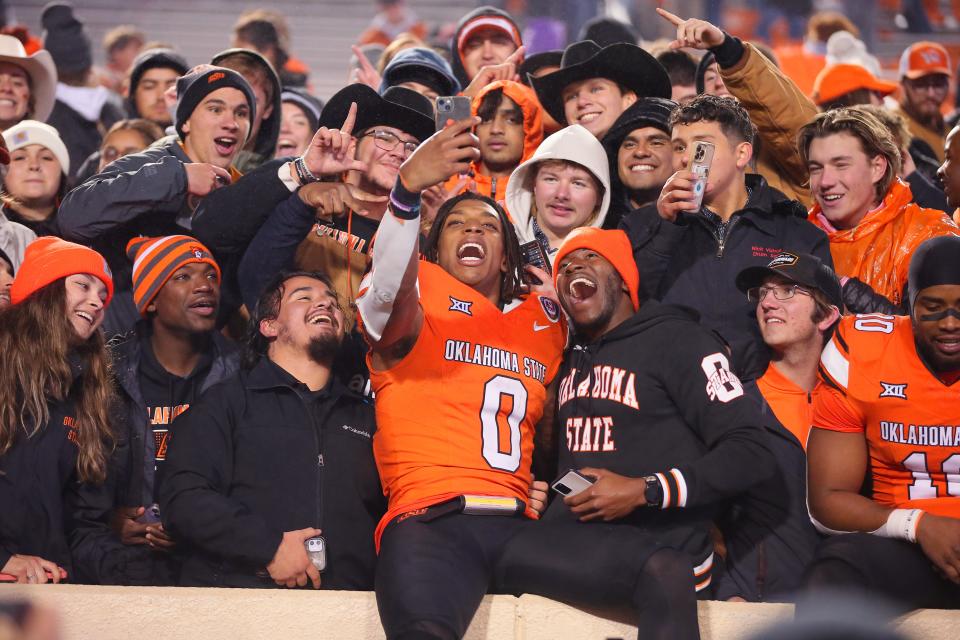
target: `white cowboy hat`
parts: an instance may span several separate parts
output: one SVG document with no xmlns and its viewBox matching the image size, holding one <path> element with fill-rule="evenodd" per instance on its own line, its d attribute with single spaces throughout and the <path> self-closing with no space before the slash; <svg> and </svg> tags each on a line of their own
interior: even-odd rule
<svg viewBox="0 0 960 640">
<path fill-rule="evenodd" d="M 24 69 L 30 78 L 31 84 L 31 95 L 33 99 L 33 110 L 26 117 L 43 122 L 49 117 L 54 105 L 57 80 L 56 68 L 49 52 L 45 50 L 38 51 L 31 56 L 27 55 L 21 42 L 15 37 L 7 35 L 0 35 L 0 62 L 7 62 L 17 65 Z"/>
</svg>

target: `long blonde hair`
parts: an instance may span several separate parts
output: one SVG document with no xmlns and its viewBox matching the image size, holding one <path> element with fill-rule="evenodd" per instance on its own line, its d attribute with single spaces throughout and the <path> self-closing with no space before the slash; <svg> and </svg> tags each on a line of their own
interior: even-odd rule
<svg viewBox="0 0 960 640">
<path fill-rule="evenodd" d="M 19 437 L 34 437 L 50 419 L 49 403 L 65 400 L 77 384 L 76 421 L 76 442 L 79 449 L 77 468 L 81 481 L 101 483 L 106 475 L 107 459 L 115 441 L 108 418 L 113 396 L 109 357 L 100 331 L 84 341 L 79 340 L 65 310 L 66 298 L 65 279 L 59 279 L 34 293 L 17 305 L 11 305 L 0 312 L 0 457 L 9 451 Z M 79 359 L 83 370 L 76 382 L 70 358 Z"/>
</svg>

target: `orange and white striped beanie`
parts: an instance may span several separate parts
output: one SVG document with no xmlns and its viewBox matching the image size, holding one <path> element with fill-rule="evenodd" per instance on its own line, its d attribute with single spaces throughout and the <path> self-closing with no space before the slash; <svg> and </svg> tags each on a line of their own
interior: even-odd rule
<svg viewBox="0 0 960 640">
<path fill-rule="evenodd" d="M 220 268 L 209 249 L 193 237 L 182 235 L 173 235 L 162 237 L 140 237 L 131 239 L 126 246 L 127 255 L 133 262 L 132 280 L 134 301 L 141 316 L 146 317 L 146 309 L 176 270 L 186 264 L 195 263 L 205 263 L 210 265 L 216 270 L 218 281 L 222 278 Z"/>
</svg>

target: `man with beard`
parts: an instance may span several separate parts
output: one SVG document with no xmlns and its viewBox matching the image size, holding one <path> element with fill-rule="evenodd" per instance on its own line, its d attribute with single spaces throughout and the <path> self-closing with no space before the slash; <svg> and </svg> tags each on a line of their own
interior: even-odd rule
<svg viewBox="0 0 960 640">
<path fill-rule="evenodd" d="M 843 319 L 821 355 L 820 370 L 823 383 L 815 394 L 812 424 L 808 445 L 808 500 L 811 517 L 823 532 L 836 535 L 821 546 L 806 578 L 810 589 L 839 588 L 887 598 L 903 611 L 915 608 L 957 608 L 960 601 L 960 495 L 957 478 L 960 455 L 960 410 L 956 404 L 957 382 L 960 377 L 960 237 L 944 236 L 925 241 L 916 250 L 909 265 L 909 316 L 860 315 Z"/>
<path fill-rule="evenodd" d="M 941 108 L 948 96 L 950 87 L 951 63 L 946 49 L 939 43 L 925 41 L 915 43 L 906 49 L 901 56 L 899 64 L 899 74 L 902 91 L 902 97 L 896 109 L 907 121 L 910 132 L 914 137 L 910 152 L 917 150 L 942 162 L 944 161 L 943 146 L 946 130 Z"/>
<path fill-rule="evenodd" d="M 373 236 L 387 208 L 387 196 L 396 180 L 400 165 L 420 143 L 434 132 L 433 107 L 429 99 L 409 89 L 392 86 L 382 95 L 360 83 L 345 87 L 331 98 L 321 113 L 321 131 L 329 129 L 339 140 L 348 170 L 332 172 L 326 176 L 334 181 L 309 182 L 276 206 L 251 241 L 239 266 L 239 280 L 244 302 L 251 309 L 267 278 L 281 269 L 292 268 L 322 271 L 330 276 L 338 295 L 349 303 L 344 305 L 345 324 L 348 334 L 343 353 L 344 366 L 336 368 L 339 376 L 355 391 L 364 390 L 367 379 L 359 335 L 352 332 L 355 323 L 352 305 L 363 274 L 369 264 Z"/>
<path fill-rule="evenodd" d="M 317 272 L 283 272 L 268 284 L 252 312 L 250 332 L 242 370 L 214 388 L 173 423 L 160 502 L 163 525 L 184 549 L 185 557 L 180 581 L 182 585 L 249 587 L 303 587 L 364 590 L 372 589 L 374 560 L 373 533 L 384 507 L 371 447 L 374 424 L 373 406 L 338 383 L 331 366 L 344 334 L 344 316 L 331 281 Z M 317 567 L 306 552 L 305 541 L 323 535 L 327 567 Z"/>
<path fill-rule="evenodd" d="M 699 638 L 695 593 L 709 588 L 714 557 L 710 525 L 723 503 L 767 479 L 774 466 L 760 426 L 763 420 L 729 365 L 724 345 L 686 310 L 652 301 L 638 302 L 639 276 L 628 239 L 622 231 L 581 228 L 568 235 L 555 260 L 554 282 L 575 334 L 559 374 L 557 420 L 560 445 L 559 470 L 574 469 L 593 483 L 580 492 L 566 492 L 551 504 L 541 522 L 528 527 L 511 540 L 498 566 L 497 587 L 516 593 L 533 593 L 580 604 L 615 605 L 632 604 L 639 617 L 640 638 Z"/>
</svg>

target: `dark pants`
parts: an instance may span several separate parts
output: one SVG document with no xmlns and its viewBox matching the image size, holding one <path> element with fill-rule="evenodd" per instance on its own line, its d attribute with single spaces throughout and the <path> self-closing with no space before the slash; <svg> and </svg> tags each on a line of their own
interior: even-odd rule
<svg viewBox="0 0 960 640">
<path fill-rule="evenodd" d="M 852 533 L 827 539 L 821 545 L 805 579 L 805 588 L 810 593 L 827 588 L 849 591 L 865 597 L 880 596 L 891 600 L 896 609 L 893 613 L 898 614 L 918 608 L 960 609 L 960 586 L 953 584 L 939 575 L 918 544 L 861 533 Z M 803 603 L 798 605 L 798 615 L 803 614 Z"/>
<path fill-rule="evenodd" d="M 388 639 L 433 638 L 462 638 L 484 594 L 491 588 L 498 592 L 535 594 L 578 605 L 635 608 L 645 638 L 699 638 L 694 579 L 689 555 L 661 546 L 648 534 L 629 526 L 569 523 L 547 523 L 500 516 L 476 516 L 430 511 L 390 524 L 383 534 L 376 578 L 376 592 L 380 616 Z"/>
</svg>

